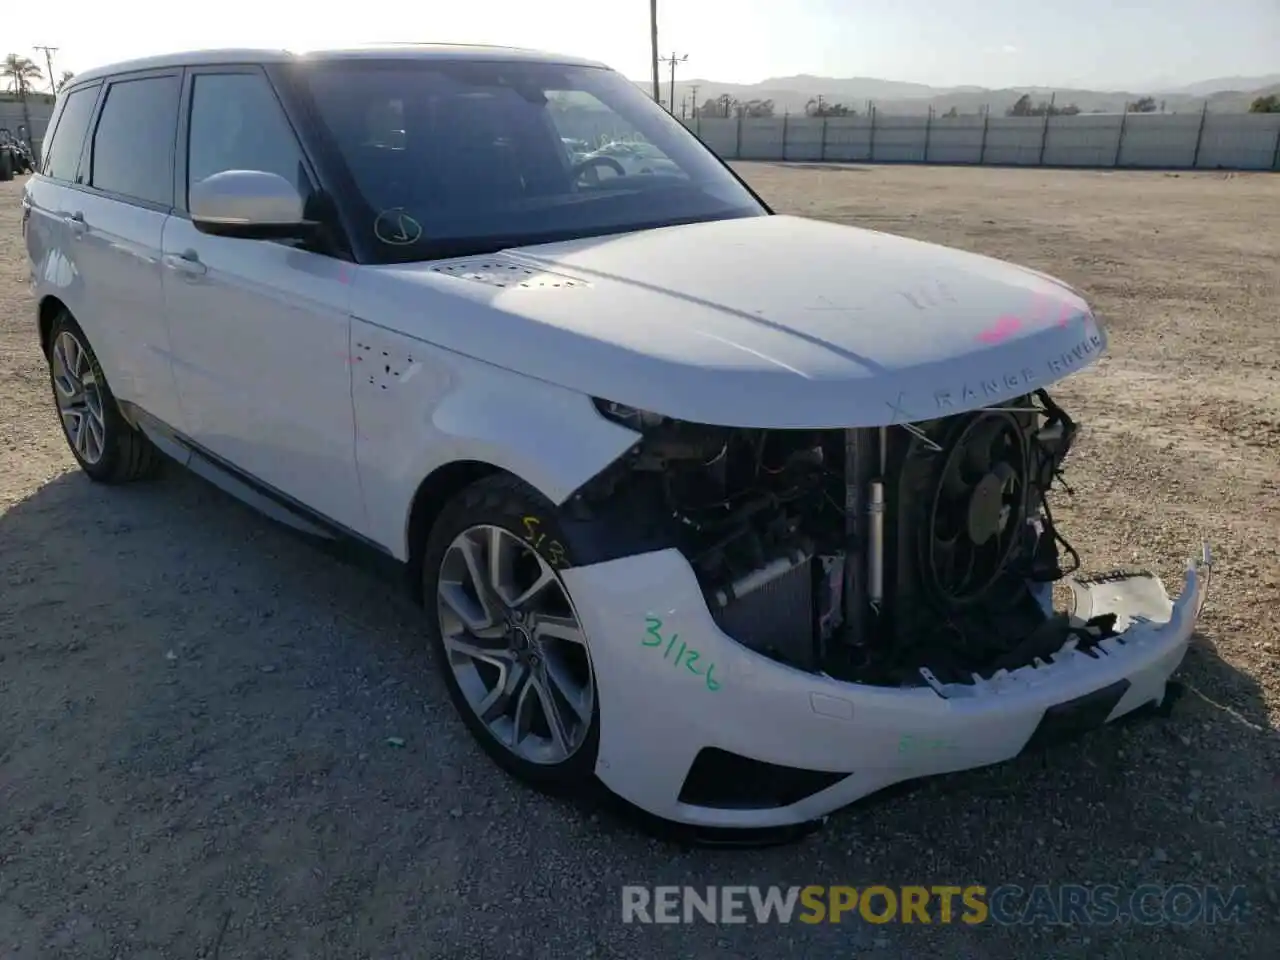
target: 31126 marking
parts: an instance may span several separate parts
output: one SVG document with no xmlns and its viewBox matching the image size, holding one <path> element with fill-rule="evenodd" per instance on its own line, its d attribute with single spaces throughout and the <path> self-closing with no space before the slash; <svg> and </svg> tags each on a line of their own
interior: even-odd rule
<svg viewBox="0 0 1280 960">
<path fill-rule="evenodd" d="M 644 647 L 662 651 L 663 659 L 669 661 L 676 670 L 682 665 L 692 674 L 703 678 L 707 689 L 711 691 L 721 690 L 721 683 L 714 678 L 715 664 L 703 658 L 701 652 L 688 647 L 686 643 L 680 640 L 678 633 L 672 633 L 668 638 L 662 634 L 663 622 L 660 618 L 646 615 L 646 630 L 641 642 Z M 698 667 L 699 663 L 705 664 L 705 670 Z"/>
</svg>

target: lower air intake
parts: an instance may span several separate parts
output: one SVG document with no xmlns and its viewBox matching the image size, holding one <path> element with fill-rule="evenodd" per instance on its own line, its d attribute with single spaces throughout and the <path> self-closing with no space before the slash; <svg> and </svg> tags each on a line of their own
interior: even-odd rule
<svg viewBox="0 0 1280 960">
<path fill-rule="evenodd" d="M 708 747 L 701 750 L 694 761 L 679 794 L 680 803 L 719 809 L 776 809 L 789 806 L 830 787 L 848 777 L 849 773 L 808 770 L 759 761 L 717 748 Z"/>
</svg>

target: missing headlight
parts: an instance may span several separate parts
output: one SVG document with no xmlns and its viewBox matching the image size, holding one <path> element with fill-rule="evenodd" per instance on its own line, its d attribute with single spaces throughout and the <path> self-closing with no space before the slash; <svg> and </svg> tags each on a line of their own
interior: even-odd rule
<svg viewBox="0 0 1280 960">
<path fill-rule="evenodd" d="M 662 415 L 600 398 L 592 398 L 595 406 L 599 413 L 607 419 L 639 432 L 644 432 L 664 422 L 667 418 Z"/>
</svg>

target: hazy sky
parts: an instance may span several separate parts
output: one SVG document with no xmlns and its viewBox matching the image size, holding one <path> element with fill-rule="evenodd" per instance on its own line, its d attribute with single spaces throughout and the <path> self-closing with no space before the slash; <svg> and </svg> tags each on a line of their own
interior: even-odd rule
<svg viewBox="0 0 1280 960">
<path fill-rule="evenodd" d="M 659 0 L 660 45 L 691 56 L 677 75 L 740 83 L 797 73 L 909 80 L 939 85 L 1127 87 L 1280 71 L 1280 0 L 780 0 Z M 640 80 L 648 71 L 648 0 L 362 0 L 341 4 L 328 0 L 227 0 L 190 4 L 144 0 L 61 0 L 11 9 L 2 43 L 43 63 L 33 44 L 57 45 L 55 71 L 74 70 L 149 53 L 214 46 L 267 46 L 300 49 L 381 41 L 482 42 L 536 47 L 600 59 Z"/>
</svg>

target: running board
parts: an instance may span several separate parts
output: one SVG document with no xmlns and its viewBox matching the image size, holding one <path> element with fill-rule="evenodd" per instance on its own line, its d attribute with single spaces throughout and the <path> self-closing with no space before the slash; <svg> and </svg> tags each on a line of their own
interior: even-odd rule
<svg viewBox="0 0 1280 960">
<path fill-rule="evenodd" d="M 299 512 L 269 496 L 170 432 L 162 423 L 136 406 L 130 412 L 138 428 L 161 452 L 220 489 L 268 517 L 309 536 L 325 540 L 337 540 L 333 531 L 310 520 Z"/>
</svg>

